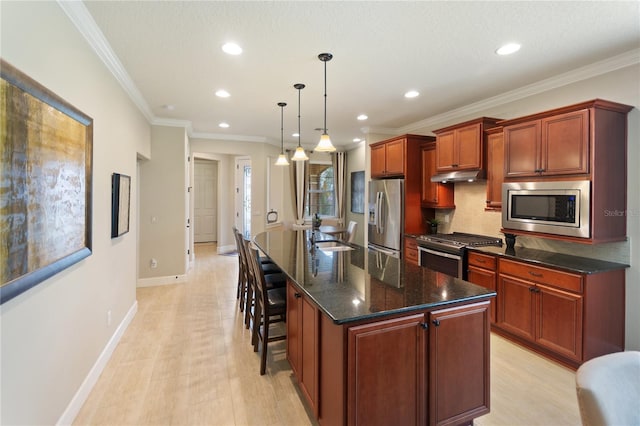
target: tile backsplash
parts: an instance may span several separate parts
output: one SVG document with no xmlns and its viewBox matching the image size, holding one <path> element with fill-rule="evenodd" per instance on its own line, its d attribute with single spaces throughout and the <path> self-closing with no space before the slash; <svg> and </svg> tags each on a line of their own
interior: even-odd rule
<svg viewBox="0 0 640 426">
<path fill-rule="evenodd" d="M 480 182 L 468 183 L 455 183 L 455 199 L 456 209 L 438 211 L 435 216 L 442 221 L 438 231 L 443 233 L 456 232 L 465 232 L 499 237 L 504 239 L 504 235 L 500 232 L 501 226 L 501 213 L 493 211 L 484 211 L 486 196 L 486 182 Z M 631 241 L 593 245 L 573 243 L 534 237 L 517 236 L 516 246 L 561 253 L 602 260 L 630 264 Z"/>
</svg>

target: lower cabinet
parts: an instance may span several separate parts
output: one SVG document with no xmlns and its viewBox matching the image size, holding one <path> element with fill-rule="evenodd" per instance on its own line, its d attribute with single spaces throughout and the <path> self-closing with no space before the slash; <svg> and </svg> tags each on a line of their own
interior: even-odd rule
<svg viewBox="0 0 640 426">
<path fill-rule="evenodd" d="M 475 252 L 469 252 L 468 257 L 468 263 L 467 280 L 475 284 L 482 286 L 491 290 L 496 291 L 497 264 L 497 260 L 495 256 L 477 253 Z M 495 323 L 497 318 L 496 304 L 496 300 L 492 298 L 491 303 L 490 314 L 491 324 Z"/>
<path fill-rule="evenodd" d="M 310 406 L 314 414 L 318 416 L 318 389 L 319 381 L 318 377 L 319 319 L 319 313 L 316 307 L 297 290 L 294 284 L 287 282 L 287 358 L 298 381 L 300 389 Z"/>
<path fill-rule="evenodd" d="M 470 424 L 473 419 L 489 412 L 489 301 L 430 311 L 420 311 L 401 316 L 352 325 L 336 325 L 328 317 L 317 310 L 313 321 L 315 328 L 306 326 L 305 305 L 307 300 L 297 292 L 294 284 L 290 284 L 288 290 L 288 310 L 287 327 L 288 335 L 287 354 L 304 396 L 321 425 L 447 425 Z M 301 349 L 308 333 L 312 333 L 315 344 L 315 354 Z M 303 365 L 315 368 L 315 373 L 308 372 Z"/>
</svg>

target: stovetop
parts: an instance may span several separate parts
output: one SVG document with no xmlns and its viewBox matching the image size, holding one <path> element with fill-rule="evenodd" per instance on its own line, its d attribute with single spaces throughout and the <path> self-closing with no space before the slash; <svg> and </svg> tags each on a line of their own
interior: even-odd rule
<svg viewBox="0 0 640 426">
<path fill-rule="evenodd" d="M 417 237 L 417 241 L 419 245 L 435 248 L 457 249 L 461 251 L 466 247 L 493 246 L 502 246 L 502 240 L 501 238 L 472 234 L 455 232 L 448 234 L 436 234 L 422 235 Z"/>
</svg>

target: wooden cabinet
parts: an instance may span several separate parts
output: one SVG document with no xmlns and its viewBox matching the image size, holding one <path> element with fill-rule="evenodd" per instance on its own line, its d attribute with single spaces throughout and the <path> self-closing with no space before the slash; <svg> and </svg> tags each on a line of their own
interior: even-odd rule
<svg viewBox="0 0 640 426">
<path fill-rule="evenodd" d="M 419 264 L 419 259 L 418 246 L 415 237 L 409 237 L 405 236 L 404 241 L 404 254 L 405 260 L 414 264 Z"/>
<path fill-rule="evenodd" d="M 589 109 L 580 110 L 504 127 L 505 151 L 505 176 L 510 177 L 577 175 L 589 173 Z"/>
<path fill-rule="evenodd" d="M 393 424 L 412 425 L 425 424 L 426 334 L 424 313 L 411 315 L 348 328 L 348 425 L 388 425 Z"/>
<path fill-rule="evenodd" d="M 316 416 L 318 415 L 318 389 L 319 381 L 318 376 L 319 320 L 319 313 L 315 305 L 305 298 L 303 294 L 297 290 L 294 284 L 287 282 L 287 358 L 297 379 L 302 393 Z"/>
<path fill-rule="evenodd" d="M 489 412 L 490 404 L 490 394 L 489 379 L 490 375 L 489 356 L 490 323 L 489 318 L 488 302 L 434 311 L 429 314 L 429 384 L 428 388 L 429 398 L 429 425 L 445 425 L 472 424 L 473 419 Z"/>
<path fill-rule="evenodd" d="M 431 177 L 436 173 L 436 146 L 435 142 L 430 142 L 421 145 L 421 158 L 422 162 L 421 173 L 422 178 L 421 205 L 428 208 L 445 208 L 450 209 L 455 208 L 454 197 L 454 186 L 452 183 L 444 184 L 431 181 Z"/>
<path fill-rule="evenodd" d="M 498 264 L 497 309 L 497 319 L 493 329 L 500 334 L 567 365 L 575 368 L 587 360 L 609 353 L 624 350 L 624 339 L 625 273 L 623 269 L 611 270 L 587 274 L 573 273 L 549 267 L 544 267 L 514 260 L 500 258 Z"/>
<path fill-rule="evenodd" d="M 371 145 L 371 178 L 397 177 L 402 177 L 405 173 L 405 160 L 406 138 L 398 138 Z"/>
<path fill-rule="evenodd" d="M 371 175 L 372 179 L 395 178 L 404 178 L 404 226 L 403 233 L 414 234 L 423 234 L 427 232 L 423 216 L 421 204 L 422 181 L 421 166 L 421 145 L 428 142 L 433 142 L 435 137 L 407 134 L 386 140 L 371 144 Z"/>
<path fill-rule="evenodd" d="M 485 154 L 484 131 L 495 126 L 498 119 L 483 117 L 481 118 L 434 131 L 436 135 L 436 167 L 437 171 L 443 173 L 461 170 L 475 170 L 484 168 Z"/>
<path fill-rule="evenodd" d="M 486 210 L 501 210 L 502 204 L 502 184 L 504 180 L 504 152 L 503 131 L 501 127 L 496 127 L 486 131 L 487 153 L 487 168 L 486 166 L 487 183 Z"/>
<path fill-rule="evenodd" d="M 494 291 L 496 291 L 497 267 L 497 260 L 495 256 L 470 251 L 468 254 L 468 272 L 467 279 L 468 281 Z M 490 319 L 492 324 L 496 322 L 496 300 L 493 298 L 490 302 Z"/>
</svg>

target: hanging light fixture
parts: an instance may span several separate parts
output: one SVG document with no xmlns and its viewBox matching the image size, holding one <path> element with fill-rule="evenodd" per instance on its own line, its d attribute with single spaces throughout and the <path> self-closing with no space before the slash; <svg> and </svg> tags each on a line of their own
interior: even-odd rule
<svg viewBox="0 0 640 426">
<path fill-rule="evenodd" d="M 304 150 L 301 146 L 300 138 L 300 92 L 304 87 L 305 89 L 305 85 L 300 83 L 296 83 L 298 84 L 294 84 L 294 88 L 298 90 L 298 145 L 292 158 L 293 161 L 304 161 L 309 160 Z"/>
<path fill-rule="evenodd" d="M 324 152 L 332 152 L 337 150 L 333 145 L 327 132 L 326 117 L 327 116 L 326 109 L 326 100 L 327 96 L 326 91 L 326 66 L 327 62 L 331 60 L 333 56 L 329 53 L 322 53 L 317 56 L 324 64 L 324 123 L 323 132 L 317 146 L 316 145 L 315 151 Z"/>
<path fill-rule="evenodd" d="M 275 165 L 280 166 L 284 166 L 289 165 L 289 163 L 284 153 L 283 144 L 283 110 L 284 108 L 287 104 L 283 102 L 279 102 L 277 105 L 281 108 L 281 153 L 278 158 L 275 164 Z"/>
</svg>

